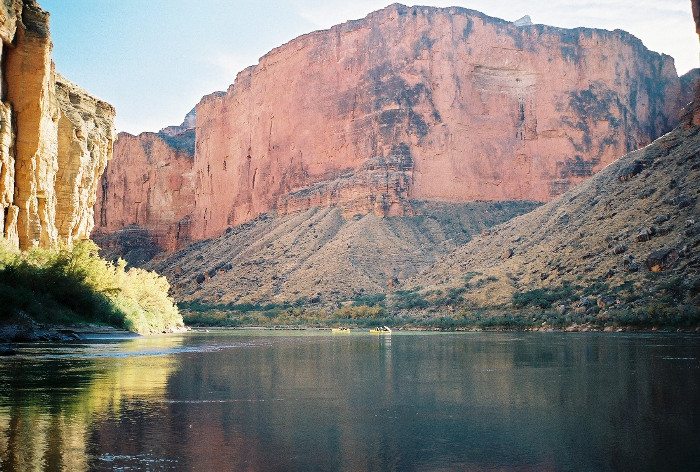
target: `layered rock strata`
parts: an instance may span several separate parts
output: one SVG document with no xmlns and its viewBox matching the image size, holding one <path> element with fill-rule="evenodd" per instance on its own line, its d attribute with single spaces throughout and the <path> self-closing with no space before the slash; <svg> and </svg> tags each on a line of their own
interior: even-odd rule
<svg viewBox="0 0 700 472">
<path fill-rule="evenodd" d="M 115 112 L 112 106 L 95 98 L 62 77 L 57 76 L 56 85 L 56 93 L 60 110 L 58 125 L 58 168 L 54 188 L 56 199 L 56 224 L 59 238 L 69 243 L 88 238 L 95 224 L 94 209 L 98 193 L 100 180 L 108 161 L 112 158 L 114 137 L 113 122 Z"/>
<path fill-rule="evenodd" d="M 380 217 L 401 216 L 412 216 L 414 212 L 413 205 L 409 199 L 408 192 L 412 175 L 412 164 L 409 156 L 392 155 L 385 157 L 376 157 L 365 162 L 358 170 L 349 172 L 331 181 L 324 181 L 303 189 L 291 192 L 283 197 L 278 205 L 278 215 L 285 215 L 302 211 L 316 207 L 339 207 L 344 218 L 372 213 Z"/>
<path fill-rule="evenodd" d="M 51 247 L 61 242 L 71 244 L 74 240 L 88 238 L 94 224 L 93 211 L 97 182 L 112 154 L 114 109 L 56 74 L 51 57 L 52 48 L 49 32 L 49 15 L 33 0 L 11 0 L 0 6 L 0 34 L 2 41 L 2 89 L 0 111 L 0 202 L 3 211 L 0 215 L 2 236 L 23 250 L 34 246 Z"/>
<path fill-rule="evenodd" d="M 680 85 L 672 58 L 648 51 L 637 38 L 625 32 L 578 28 L 570 30 L 541 25 L 518 25 L 461 8 L 406 7 L 396 4 L 366 17 L 298 38 L 264 56 L 257 65 L 242 71 L 229 89 L 206 97 L 197 105 L 196 152 L 194 165 L 196 207 L 192 215 L 193 240 L 211 237 L 271 209 L 300 210 L 318 204 L 359 205 L 357 209 L 343 208 L 344 213 L 375 211 L 373 202 L 395 199 L 375 186 L 357 188 L 359 197 L 349 190 L 347 177 L 377 159 L 407 156 L 411 164 L 401 198 L 460 201 L 481 200 L 550 200 L 629 151 L 645 145 L 675 125 L 680 107 Z M 394 205 L 389 214 L 401 214 L 403 205 Z"/>
<path fill-rule="evenodd" d="M 99 199 L 98 240 L 102 247 L 144 242 L 169 251 L 194 241 L 216 236 L 228 229 L 272 210 L 282 216 L 314 207 L 337 207 L 345 217 L 370 213 L 380 216 L 413 215 L 411 201 L 550 200 L 625 153 L 645 145 L 674 126 L 692 75 L 685 77 L 683 92 L 671 58 L 648 51 L 639 40 L 624 32 L 578 28 L 569 30 L 524 22 L 510 23 L 468 9 L 391 6 L 367 17 L 303 36 L 270 52 L 256 65 L 241 72 L 229 90 L 204 97 L 182 124 L 136 137 L 123 135 L 116 142 L 115 158 L 103 179 Z"/>
<path fill-rule="evenodd" d="M 186 127 L 187 119 L 182 127 L 170 127 L 158 133 L 142 133 L 138 137 L 125 133 L 119 133 L 114 149 L 115 157 L 102 177 L 97 199 L 98 203 L 97 227 L 92 238 L 104 249 L 121 247 L 127 249 L 134 245 L 151 247 L 155 250 L 175 251 L 190 242 L 190 227 L 189 216 L 195 208 L 193 171 L 194 149 L 194 129 Z"/>
</svg>

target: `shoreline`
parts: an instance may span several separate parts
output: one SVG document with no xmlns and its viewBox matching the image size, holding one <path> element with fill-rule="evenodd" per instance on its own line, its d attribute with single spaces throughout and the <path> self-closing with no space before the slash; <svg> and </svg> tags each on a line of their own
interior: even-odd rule
<svg viewBox="0 0 700 472">
<path fill-rule="evenodd" d="M 598 328 L 580 325 L 572 325 L 572 326 L 556 328 L 552 327 L 526 328 L 501 328 L 497 327 L 491 328 L 466 328 L 444 329 L 440 328 L 392 327 L 393 332 L 433 332 L 452 333 L 475 332 L 540 332 L 547 333 L 551 332 L 580 333 L 584 332 L 599 333 L 657 333 L 661 332 L 676 333 L 700 334 L 700 327 L 688 328 L 659 327 L 655 328 L 639 328 L 628 326 Z M 188 326 L 188 331 L 197 332 L 224 331 L 252 331 L 256 330 L 269 331 L 331 331 L 333 327 L 295 326 Z M 367 332 L 370 328 L 366 327 L 358 328 L 349 327 L 351 332 Z"/>
<path fill-rule="evenodd" d="M 138 337 L 139 335 L 127 330 L 110 326 L 93 324 L 69 325 L 50 325 L 40 324 L 32 320 L 18 323 L 10 323 L 0 325 L 0 345 L 27 342 L 62 342 L 79 341 L 101 336 L 106 337 Z"/>
<path fill-rule="evenodd" d="M 181 330 L 164 333 L 154 333 L 150 335 L 143 335 L 120 328 L 110 326 L 93 324 L 67 325 L 42 325 L 33 321 L 26 322 L 0 325 L 0 356 L 11 355 L 11 346 L 20 343 L 71 342 L 104 339 L 136 339 L 144 336 L 178 334 L 189 332 L 206 333 L 211 332 L 242 331 L 332 331 L 332 327 L 298 326 L 188 326 Z M 680 333 L 700 335 L 700 327 L 686 328 L 661 327 L 657 328 L 639 328 L 626 326 L 599 328 L 582 325 L 574 325 L 566 327 L 511 328 L 503 327 L 486 328 L 464 327 L 452 329 L 405 327 L 391 327 L 396 332 L 457 333 L 480 332 L 519 332 L 562 333 L 637 333 L 641 334 L 664 333 Z M 360 333 L 370 331 L 366 326 L 362 328 L 350 328 L 351 332 Z"/>
</svg>

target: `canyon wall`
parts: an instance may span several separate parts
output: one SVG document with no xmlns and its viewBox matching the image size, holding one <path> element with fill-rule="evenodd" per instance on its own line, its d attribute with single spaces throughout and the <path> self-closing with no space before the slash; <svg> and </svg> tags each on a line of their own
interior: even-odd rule
<svg viewBox="0 0 700 472">
<path fill-rule="evenodd" d="M 297 38 L 265 55 L 257 65 L 242 71 L 229 89 L 203 98 L 197 107 L 196 150 L 194 163 L 196 207 L 192 215 L 192 239 L 219 236 L 225 229 L 276 208 L 282 214 L 320 204 L 345 205 L 344 213 L 375 211 L 388 215 L 405 213 L 408 200 L 550 200 L 629 151 L 645 145 L 674 126 L 680 109 L 680 83 L 671 57 L 648 51 L 637 38 L 620 30 L 564 29 L 541 25 L 517 25 L 462 8 L 407 7 L 395 4 L 364 18 Z M 385 173 L 383 181 L 352 191 L 348 176 L 381 160 L 406 162 L 400 178 Z"/>
<path fill-rule="evenodd" d="M 97 183 L 112 153 L 114 108 L 56 74 L 51 57 L 52 46 L 49 33 L 49 15 L 33 0 L 9 0 L 0 5 L 0 37 L 2 41 L 2 87 L 0 111 L 0 225 L 2 236 L 15 246 L 26 249 L 36 246 L 49 247 L 88 238 L 94 225 L 93 212 Z"/>
<path fill-rule="evenodd" d="M 145 133 L 135 136 L 125 133 L 119 133 L 114 149 L 114 158 L 102 177 L 97 199 L 99 211 L 96 220 L 96 227 L 93 237 L 102 248 L 137 245 L 151 245 L 170 252 L 179 249 L 190 242 L 189 214 L 195 209 L 193 172 L 194 150 L 194 129 L 187 127 L 187 118 L 181 127 L 170 127 L 158 133 Z"/>
<path fill-rule="evenodd" d="M 697 84 L 700 80 L 700 68 L 694 68 L 689 71 L 685 74 L 680 77 L 681 89 L 681 103 L 684 107 L 686 105 L 695 99 L 695 89 Z"/>
<path fill-rule="evenodd" d="M 171 251 L 193 241 L 218 236 L 227 229 L 273 210 L 281 216 L 315 207 L 338 207 L 344 217 L 370 213 L 380 216 L 412 215 L 415 200 L 453 201 L 506 200 L 549 201 L 629 151 L 645 145 L 675 126 L 685 96 L 671 57 L 649 51 L 633 36 L 620 30 L 564 29 L 521 21 L 516 24 L 460 8 L 407 7 L 395 4 L 364 18 L 299 37 L 264 56 L 257 65 L 242 71 L 228 90 L 204 97 L 181 125 L 138 136 L 120 135 L 115 145 L 115 156 L 101 182 L 96 239 L 102 247 L 144 244 Z"/>
</svg>

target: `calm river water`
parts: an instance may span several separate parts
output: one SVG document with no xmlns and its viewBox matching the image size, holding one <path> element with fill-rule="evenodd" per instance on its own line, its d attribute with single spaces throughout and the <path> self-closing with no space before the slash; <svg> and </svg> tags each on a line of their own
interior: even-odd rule
<svg viewBox="0 0 700 472">
<path fill-rule="evenodd" d="M 0 359 L 0 470 L 289 471 L 493 471 L 663 471 L 700 470 L 700 336 L 669 334 L 545 333 L 395 333 L 390 336 L 320 332 L 224 331 L 121 340 L 96 339 L 88 343 L 20 347 L 18 356 Z"/>
</svg>

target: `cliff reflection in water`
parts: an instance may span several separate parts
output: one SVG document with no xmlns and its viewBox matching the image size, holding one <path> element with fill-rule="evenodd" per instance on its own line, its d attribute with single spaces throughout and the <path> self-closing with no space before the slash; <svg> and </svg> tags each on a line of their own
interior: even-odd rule
<svg viewBox="0 0 700 472">
<path fill-rule="evenodd" d="M 3 470 L 26 470 L 39 463 L 55 470 L 108 469 L 132 467 L 153 470 L 493 470 L 679 470 L 698 463 L 700 376 L 700 343 L 697 337 L 502 333 L 385 336 L 239 332 L 185 335 L 166 339 L 180 344 L 160 349 L 162 355 L 144 355 L 142 346 L 130 355 L 65 360 L 35 360 L 27 366 L 2 364 L 3 383 L 0 428 L 0 454 Z"/>
<path fill-rule="evenodd" d="M 119 417 L 135 403 L 145 399 L 160 399 L 165 395 L 167 379 L 175 367 L 176 358 L 153 354 L 174 349 L 183 339 L 162 337 L 106 344 L 52 346 L 44 345 L 21 348 L 19 357 L 3 359 L 0 365 L 0 470 L 55 470 L 76 471 L 92 469 L 89 464 L 95 460 L 90 445 L 93 432 L 103 419 Z"/>
</svg>

